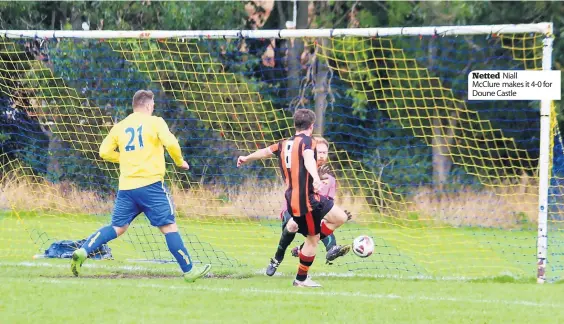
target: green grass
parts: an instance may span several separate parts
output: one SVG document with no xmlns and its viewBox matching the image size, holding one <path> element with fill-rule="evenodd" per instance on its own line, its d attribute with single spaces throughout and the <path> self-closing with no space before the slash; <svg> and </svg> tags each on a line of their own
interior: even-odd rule
<svg viewBox="0 0 564 324">
<path fill-rule="evenodd" d="M 75 278 L 70 275 L 67 262 L 60 261 L 47 266 L 34 267 L 0 264 L 0 311 L 4 323 L 23 323 L 28 322 L 57 323 L 71 321 L 105 323 L 160 323 L 173 322 L 196 323 L 254 323 L 265 322 L 280 323 L 299 321 L 341 323 L 347 322 L 410 323 L 504 323 L 561 322 L 564 318 L 564 293 L 559 285 L 541 285 L 521 283 L 498 283 L 491 281 L 475 283 L 453 281 L 372 279 L 355 277 L 345 278 L 317 277 L 324 287 L 316 290 L 291 287 L 291 278 L 287 276 L 209 279 L 200 280 L 194 284 L 186 284 L 180 278 L 162 272 L 111 270 L 107 268 L 86 268 L 87 277 Z"/>
<path fill-rule="evenodd" d="M 353 272 L 357 274 L 384 276 L 421 277 L 464 277 L 469 278 L 507 275 L 531 278 L 535 277 L 536 231 L 515 231 L 486 229 L 422 228 L 373 228 L 361 227 L 351 223 L 336 232 L 338 242 L 350 243 L 357 235 L 366 234 L 373 236 L 377 247 L 374 255 L 364 260 L 350 254 L 333 266 L 326 266 L 318 261 L 315 266 L 316 271 L 327 272 Z M 257 271 L 265 267 L 268 260 L 274 253 L 280 231 L 280 221 L 246 221 L 236 220 L 209 221 L 180 219 L 179 223 L 184 239 L 194 259 L 231 270 Z M 102 217 L 70 215 L 66 217 L 28 214 L 16 216 L 6 216 L 0 219 L 0 231 L 6 239 L 0 239 L 0 255 L 12 260 L 28 260 L 33 255 L 48 247 L 53 240 L 85 238 L 109 219 Z M 171 259 L 163 237 L 157 229 L 150 227 L 145 217 L 138 217 L 125 235 L 110 244 L 116 260 Z M 295 262 L 285 262 L 280 271 L 295 271 Z M 294 243 L 299 245 L 302 239 L 299 235 Z"/>
<path fill-rule="evenodd" d="M 103 217 L 85 216 L 50 216 L 34 214 L 21 215 L 3 214 L 0 218 L 0 313 L 4 323 L 46 322 L 55 323 L 67 321 L 135 323 L 170 322 L 205 323 L 280 322 L 297 321 L 342 323 L 351 321 L 429 323 L 529 323 L 535 321 L 564 322 L 564 293 L 559 285 L 537 285 L 534 281 L 536 232 L 480 229 L 443 229 L 367 228 L 348 223 L 338 235 L 338 241 L 349 242 L 362 232 L 374 236 L 377 246 L 376 254 L 364 260 L 349 254 L 334 265 L 324 265 L 322 250 L 309 273 L 325 287 L 317 290 L 295 288 L 290 285 L 298 264 L 289 254 L 274 278 L 266 277 L 262 273 L 275 249 L 280 228 L 279 222 L 221 221 L 208 222 L 180 220 L 182 232 L 194 259 L 215 264 L 211 276 L 194 284 L 185 284 L 175 263 L 159 264 L 137 261 L 148 258 L 170 258 L 162 237 L 156 229 L 150 228 L 142 217 L 135 221 L 127 235 L 109 244 L 116 260 L 95 261 L 87 259 L 80 278 L 73 277 L 70 271 L 70 260 L 46 259 L 31 260 L 31 257 L 55 239 L 79 239 L 87 236 L 107 220 Z"/>
</svg>

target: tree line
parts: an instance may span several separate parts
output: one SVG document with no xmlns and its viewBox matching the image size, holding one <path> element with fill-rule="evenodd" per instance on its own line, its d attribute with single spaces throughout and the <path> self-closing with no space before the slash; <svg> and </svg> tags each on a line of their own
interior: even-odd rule
<svg viewBox="0 0 564 324">
<path fill-rule="evenodd" d="M 228 71 L 243 77 L 237 77 L 283 112 L 277 119 L 288 118 L 297 106 L 315 109 L 320 119 L 316 131 L 324 134 L 388 183 L 407 188 L 423 184 L 439 184 L 455 178 L 461 183 L 472 182 L 463 166 L 457 165 L 437 144 L 448 140 L 448 133 L 431 131 L 452 126 L 448 116 L 439 116 L 438 125 L 420 124 L 421 130 L 430 129 L 428 144 L 410 129 L 402 128 L 396 120 L 404 118 L 390 102 L 378 98 L 398 96 L 391 90 L 384 94 L 367 82 L 348 82 L 335 75 L 336 61 L 314 55 L 316 42 L 329 49 L 334 45 L 324 40 L 249 39 L 232 41 L 201 40 L 202 47 Z M 106 30 L 283 29 L 293 15 L 293 3 L 284 1 L 242 2 L 6 2 L 0 3 L 0 29 Z M 564 46 L 558 37 L 564 36 L 564 6 L 557 2 L 425 2 L 298 1 L 295 28 L 326 28 L 531 23 L 549 21 L 555 23 L 554 69 L 561 69 L 564 62 Z M 64 42 L 48 50 L 32 41 L 18 42 L 30 57 L 47 66 L 71 88 L 78 89 L 91 106 L 101 107 L 106 116 L 118 120 L 127 114 L 132 90 L 153 85 L 156 76 L 131 69 L 116 71 L 113 65 L 121 56 L 106 45 L 93 42 Z M 0 96 L 1 119 L 0 140 L 2 153 L 16 154 L 56 181 L 72 175 L 70 180 L 96 185 L 103 176 L 81 154 L 67 155 L 73 149 L 71 143 L 23 112 L 10 109 L 14 104 L 4 92 Z M 164 91 L 157 93 L 157 101 L 172 103 L 163 113 L 188 149 L 187 154 L 196 157 L 194 174 L 208 184 L 217 181 L 236 182 L 242 178 L 223 166 L 236 154 L 231 143 L 223 143 L 211 125 L 173 100 L 176 85 L 160 82 Z M 508 51 L 487 52 L 501 41 L 482 38 L 451 42 L 445 39 L 397 39 L 393 45 L 406 49 L 407 55 L 426 59 L 417 61 L 456 93 L 462 93 L 471 51 L 494 57 L 508 55 Z M 538 156 L 538 103 L 500 103 L 486 104 L 468 104 L 468 108 L 479 113 L 495 127 L 506 131 L 534 161 Z M 373 68 L 358 75 L 359 81 L 378 77 L 388 83 L 383 88 L 400 88 L 384 67 L 392 62 L 389 52 L 384 51 L 372 58 Z M 500 67 L 514 68 L 517 63 L 507 59 L 494 62 Z M 89 61 L 89 69 L 77 69 L 75 63 Z M 514 105 L 514 110 L 502 111 L 495 108 L 505 105 Z M 373 48 L 383 47 L 378 39 L 369 42 Z M 488 63 L 488 56 L 481 61 L 475 57 L 475 66 Z M 87 176 L 80 172 L 86 166 L 93 171 Z M 352 47 L 349 53 L 358 53 L 362 49 Z M 557 119 L 563 124 L 559 105 Z M 413 101 L 413 105 L 433 105 Z M 257 98 L 240 99 L 250 103 Z M 224 87 L 221 91 L 237 91 Z M 504 156 L 498 159 L 522 157 Z M 274 130 L 275 124 L 265 126 Z M 194 130 L 200 134 L 194 139 Z M 106 77 L 111 72 L 115 78 Z"/>
</svg>

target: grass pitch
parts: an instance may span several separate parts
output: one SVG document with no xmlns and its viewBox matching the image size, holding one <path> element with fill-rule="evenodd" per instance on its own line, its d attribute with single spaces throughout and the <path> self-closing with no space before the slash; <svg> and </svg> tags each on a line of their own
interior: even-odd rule
<svg viewBox="0 0 564 324">
<path fill-rule="evenodd" d="M 564 293 L 560 285 L 537 285 L 533 283 L 501 283 L 493 281 L 469 282 L 452 281 L 375 279 L 354 277 L 316 277 L 325 287 L 318 289 L 291 288 L 291 276 L 268 277 L 259 275 L 234 278 L 209 278 L 188 285 L 177 276 L 155 271 L 90 266 L 85 269 L 86 277 L 75 278 L 70 275 L 67 262 L 50 261 L 35 266 L 2 263 L 0 267 L 0 311 L 3 323 L 57 323 L 71 321 L 98 323 L 262 323 L 281 323 L 305 321 L 312 323 L 342 323 L 353 322 L 390 323 L 531 323 L 535 322 L 560 323 L 564 320 Z"/>
<path fill-rule="evenodd" d="M 537 285 L 534 280 L 534 232 L 521 231 L 515 232 L 473 229 L 427 229 L 423 230 L 360 228 L 350 224 L 338 237 L 342 244 L 356 235 L 367 232 L 375 238 L 377 249 L 376 254 L 364 261 L 349 254 L 334 265 L 325 265 L 321 247 L 310 273 L 324 287 L 319 289 L 297 288 L 290 286 L 297 267 L 297 260 L 288 254 L 276 276 L 267 278 L 263 273 L 269 258 L 274 252 L 279 232 L 279 222 L 225 222 L 181 221 L 184 237 L 195 259 L 215 264 L 212 276 L 192 284 L 185 284 L 175 263 L 157 264 L 138 261 L 153 258 L 170 258 L 159 233 L 148 227 L 141 217 L 129 234 L 109 244 L 116 260 L 97 261 L 87 260 L 79 278 L 73 277 L 70 271 L 70 260 L 50 259 L 31 260 L 31 256 L 56 239 L 78 239 L 91 233 L 105 221 L 95 217 L 85 216 L 69 220 L 58 216 L 45 217 L 29 214 L 16 219 L 6 214 L 0 221 L 3 237 L 0 242 L 0 311 L 2 323 L 57 323 L 69 321 L 104 323 L 257 323 L 261 322 L 282 323 L 298 321 L 333 323 L 357 322 L 386 323 L 499 323 L 564 322 L 564 293 L 560 284 Z"/>
</svg>

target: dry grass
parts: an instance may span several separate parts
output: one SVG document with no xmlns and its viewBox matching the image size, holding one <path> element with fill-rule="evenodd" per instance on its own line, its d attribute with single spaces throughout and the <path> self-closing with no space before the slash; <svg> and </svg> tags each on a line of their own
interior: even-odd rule
<svg viewBox="0 0 564 324">
<path fill-rule="evenodd" d="M 105 199 L 102 199 L 96 192 L 87 190 L 82 190 L 71 184 L 65 182 L 54 184 L 37 177 L 25 177 L 13 181 L 5 182 L 0 185 L 0 208 L 5 209 L 14 209 L 22 211 L 55 211 L 65 214 L 102 214 L 111 212 L 113 204 Z"/>
<path fill-rule="evenodd" d="M 198 186 L 198 188 L 183 190 L 172 188 L 171 192 L 177 213 L 181 216 L 201 219 L 208 218 L 244 218 L 263 217 L 278 218 L 283 199 L 283 189 L 280 185 L 250 181 L 240 187 L 236 188 Z M 114 203 L 113 199 L 103 198 L 97 193 L 93 191 L 79 189 L 76 185 L 69 183 L 50 183 L 38 177 L 24 177 L 11 181 L 6 181 L 0 185 L 0 209 L 15 209 L 19 211 L 55 211 L 62 214 L 107 214 L 111 213 Z"/>
<path fill-rule="evenodd" d="M 505 189 L 474 191 L 467 187 L 455 192 L 439 194 L 431 188 L 422 188 L 402 207 L 408 209 L 394 214 L 407 218 L 408 211 L 418 215 L 418 220 L 427 219 L 456 226 L 489 226 L 510 228 L 518 226 L 524 222 L 536 223 L 538 198 L 536 186 L 530 185 L 525 188 L 512 191 Z M 179 216 L 199 219 L 222 218 L 239 218 L 243 219 L 264 218 L 278 219 L 283 202 L 283 186 L 276 183 L 262 182 L 251 180 L 238 187 L 200 186 L 187 190 L 172 188 L 171 193 Z M 110 214 L 114 203 L 113 199 L 104 199 L 94 191 L 81 190 L 71 183 L 50 183 L 40 178 L 23 177 L 13 181 L 6 181 L 0 185 L 0 208 L 8 210 L 14 208 L 21 211 L 56 211 L 63 214 Z M 374 214 L 364 198 L 343 190 L 336 201 L 342 208 L 351 211 L 354 220 L 364 223 L 374 222 Z"/>
<path fill-rule="evenodd" d="M 175 187 L 171 188 L 171 193 L 178 215 L 197 219 L 216 218 L 265 218 L 278 219 L 280 211 L 284 204 L 283 192 L 285 187 L 279 183 L 263 182 L 249 180 L 242 185 L 235 187 L 213 186 L 199 186 L 185 191 Z M 25 177 L 12 181 L 6 182 L 0 186 L 0 209 L 16 209 L 20 211 L 54 211 L 71 214 L 110 214 L 114 203 L 113 199 L 103 199 L 96 191 L 82 190 L 70 183 L 51 183 L 39 178 L 32 179 Z M 363 197 L 355 197 L 351 193 L 338 197 L 337 203 L 351 212 L 356 219 L 371 213 Z"/>
<path fill-rule="evenodd" d="M 337 194 L 335 202 L 343 209 L 349 211 L 352 215 L 352 220 L 359 222 L 363 222 L 370 221 L 373 217 L 373 212 L 367 202 L 366 198 L 364 197 L 355 196 L 353 193 L 346 191 L 342 191 Z"/>
<path fill-rule="evenodd" d="M 421 188 L 411 200 L 410 209 L 424 217 L 455 226 L 478 226 L 510 228 L 520 226 L 525 222 L 536 223 L 537 219 L 538 197 L 538 187 L 530 185 L 516 190 L 510 190 L 506 188 L 486 189 L 479 191 L 468 188 L 463 188 L 451 193 L 438 193 L 431 188 Z"/>
<path fill-rule="evenodd" d="M 240 186 L 235 187 L 215 186 L 201 186 L 188 190 L 180 190 L 177 188 L 172 188 L 171 192 L 178 214 L 186 216 L 200 218 L 218 217 L 253 218 L 258 217 L 277 218 L 280 212 L 280 208 L 283 202 L 283 187 L 277 184 L 266 182 L 259 182 L 255 180 L 250 180 Z"/>
</svg>

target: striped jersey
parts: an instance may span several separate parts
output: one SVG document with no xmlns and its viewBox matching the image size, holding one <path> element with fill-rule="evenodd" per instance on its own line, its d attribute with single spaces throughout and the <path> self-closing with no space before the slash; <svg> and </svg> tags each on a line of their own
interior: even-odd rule
<svg viewBox="0 0 564 324">
<path fill-rule="evenodd" d="M 314 195 L 313 179 L 307 170 L 305 166 L 303 154 L 304 151 L 310 149 L 314 151 L 314 157 L 317 158 L 315 153 L 316 141 L 311 137 L 304 134 L 299 134 L 290 138 L 269 146 L 269 150 L 278 157 L 280 169 L 287 188 L 285 194 L 288 210 L 294 216 L 302 216 L 312 211 L 310 200 L 310 196 Z"/>
<path fill-rule="evenodd" d="M 334 200 L 336 195 L 336 189 L 337 185 L 336 180 L 333 176 L 329 175 L 327 175 L 327 179 L 326 180 L 322 180 L 321 186 L 318 192 L 317 192 L 319 195 L 324 196 L 330 199 Z M 288 209 L 287 204 L 285 201 L 281 207 L 281 214 L 280 212 L 281 217 Z"/>
</svg>

